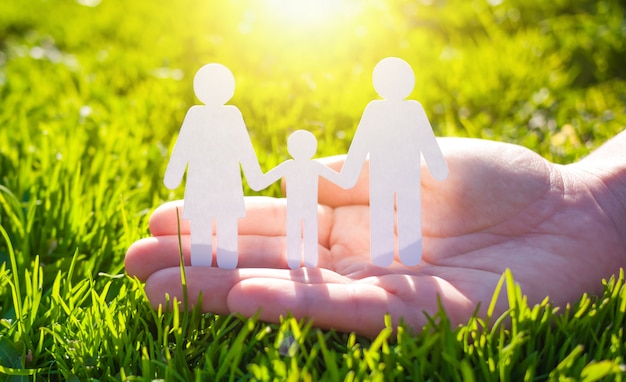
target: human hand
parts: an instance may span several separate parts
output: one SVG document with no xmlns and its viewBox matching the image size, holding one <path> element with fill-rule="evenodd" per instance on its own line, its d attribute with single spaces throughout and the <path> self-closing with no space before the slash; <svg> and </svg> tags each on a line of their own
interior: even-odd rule
<svg viewBox="0 0 626 382">
<path fill-rule="evenodd" d="M 531 151 L 516 145 L 473 139 L 446 138 L 437 140 L 449 166 L 449 176 L 445 182 L 434 181 L 422 167 L 423 257 L 419 266 L 407 267 L 396 261 L 389 267 L 377 267 L 369 259 L 369 225 L 367 165 L 354 189 L 342 190 L 321 178 L 319 194 L 319 268 L 288 269 L 286 259 L 285 220 L 285 200 L 270 198 L 246 198 L 247 216 L 240 220 L 239 268 L 232 270 L 204 267 L 186 267 L 188 294 L 192 303 L 202 293 L 202 310 L 220 314 L 238 313 L 251 317 L 260 310 L 260 319 L 275 322 L 289 311 L 297 318 L 309 317 L 315 326 L 374 336 L 384 327 L 384 315 L 389 312 L 395 324 L 402 318 L 409 325 L 419 329 L 427 322 L 424 313 L 434 314 L 438 310 L 437 295 L 453 324 L 466 322 L 481 302 L 480 314 L 484 314 L 500 276 L 508 267 L 531 305 L 548 297 L 557 305 L 576 301 L 583 293 L 602 293 L 601 279 L 609 277 L 625 265 L 625 248 L 617 226 L 606 207 L 608 197 L 601 179 L 578 164 L 563 166 L 552 164 Z M 128 274 L 146 281 L 146 294 L 155 307 L 166 302 L 165 295 L 183 300 L 179 263 L 176 209 L 182 206 L 181 201 L 164 204 L 155 211 L 150 222 L 151 237 L 136 242 L 128 250 L 125 263 Z M 182 220 L 181 229 L 185 263 L 189 265 L 189 225 Z M 325 159 L 326 164 L 336 169 L 341 168 L 342 158 Z M 499 299 L 495 313 L 502 313 L 507 307 L 505 299 Z"/>
</svg>

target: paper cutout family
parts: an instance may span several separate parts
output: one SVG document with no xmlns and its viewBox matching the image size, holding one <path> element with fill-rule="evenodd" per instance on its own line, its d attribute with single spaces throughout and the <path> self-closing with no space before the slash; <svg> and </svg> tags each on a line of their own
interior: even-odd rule
<svg viewBox="0 0 626 382">
<path fill-rule="evenodd" d="M 193 85 L 196 96 L 204 105 L 192 106 L 185 117 L 164 176 L 164 183 L 169 190 L 178 187 L 187 167 L 187 175 L 182 219 L 190 220 L 191 266 L 211 266 L 213 257 L 213 235 L 215 226 L 217 266 L 232 270 L 238 263 L 238 219 L 245 215 L 241 168 L 250 187 L 258 192 L 284 176 L 286 184 L 286 225 L 288 266 L 293 269 L 301 266 L 316 267 L 318 262 L 318 222 L 317 211 L 318 177 L 323 177 L 345 189 L 355 186 L 365 161 L 369 159 L 370 185 L 370 257 L 377 266 L 388 266 L 393 262 L 395 242 L 394 227 L 397 233 L 397 248 L 400 261 L 407 266 L 417 265 L 422 258 L 422 236 L 420 163 L 423 156 L 433 177 L 440 181 L 447 177 L 448 169 L 424 110 L 418 101 L 404 99 L 412 92 L 415 82 L 413 70 L 406 61 L 390 56 L 378 62 L 373 72 L 373 87 L 383 99 L 372 101 L 366 106 L 340 173 L 312 159 L 318 149 L 314 134 L 304 130 L 295 131 L 288 138 L 287 147 L 291 158 L 263 175 L 240 110 L 236 107 L 226 104 L 234 94 L 235 80 L 230 70 L 221 64 L 211 63 L 204 66 L 196 73 Z"/>
</svg>

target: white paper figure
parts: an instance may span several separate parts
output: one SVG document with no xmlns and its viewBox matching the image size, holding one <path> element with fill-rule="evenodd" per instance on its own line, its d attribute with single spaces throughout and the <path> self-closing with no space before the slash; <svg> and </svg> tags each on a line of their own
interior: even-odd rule
<svg viewBox="0 0 626 382">
<path fill-rule="evenodd" d="M 317 140 L 313 134 L 304 130 L 298 130 L 290 135 L 288 139 L 288 151 L 293 159 L 285 161 L 260 177 L 251 176 L 247 175 L 247 180 L 251 187 L 258 189 L 264 188 L 281 178 L 285 177 L 286 187 L 287 218 L 286 223 L 288 266 L 292 269 L 300 267 L 304 259 L 305 267 L 316 267 L 318 262 L 318 182 L 319 176 L 326 177 L 329 181 L 337 183 L 340 179 L 339 173 L 312 159 L 317 149 Z"/>
<path fill-rule="evenodd" d="M 213 224 L 215 223 L 217 265 L 221 268 L 235 269 L 238 259 L 238 219 L 245 215 L 245 209 L 240 164 L 246 174 L 254 173 L 262 174 L 259 164 L 241 113 L 235 106 L 225 105 L 234 94 L 235 82 L 232 73 L 223 65 L 212 63 L 204 66 L 195 74 L 193 86 L 196 96 L 204 105 L 197 105 L 190 108 L 186 115 L 167 167 L 164 179 L 165 186 L 172 190 L 179 185 L 187 166 L 188 170 L 182 219 L 190 220 L 191 250 L 191 265 L 196 266 L 211 266 L 213 250 Z"/>
<path fill-rule="evenodd" d="M 395 222 L 398 237 L 397 246 L 399 257 L 403 264 L 410 266 L 418 264 L 421 259 L 422 245 L 420 162 L 422 154 L 433 177 L 438 180 L 446 179 L 448 172 L 447 165 L 439 148 L 429 121 L 420 103 L 414 100 L 403 100 L 412 92 L 415 82 L 414 72 L 408 63 L 398 58 L 388 57 L 378 63 L 373 72 L 373 84 L 376 91 L 384 99 L 370 102 L 364 111 L 351 145 L 341 173 L 348 177 L 347 186 L 353 186 L 356 182 L 364 162 L 369 154 L 370 168 L 370 240 L 372 261 L 378 266 L 388 266 L 393 262 L 395 245 L 394 228 Z M 397 211 L 394 215 L 394 206 Z"/>
</svg>

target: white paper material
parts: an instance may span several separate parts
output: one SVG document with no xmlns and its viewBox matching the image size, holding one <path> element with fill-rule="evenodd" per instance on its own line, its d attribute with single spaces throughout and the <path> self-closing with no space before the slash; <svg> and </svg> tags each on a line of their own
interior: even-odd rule
<svg viewBox="0 0 626 382">
<path fill-rule="evenodd" d="M 376 91 L 384 99 L 370 102 L 364 111 L 351 145 L 341 173 L 349 178 L 346 184 L 348 187 L 356 183 L 364 162 L 369 154 L 370 188 L 370 253 L 372 261 L 379 266 L 389 266 L 393 261 L 396 244 L 401 263 L 410 266 L 417 265 L 422 258 L 421 194 L 420 172 L 421 154 L 425 159 L 431 173 L 435 179 L 442 180 L 447 177 L 448 169 L 424 110 L 419 102 L 405 99 L 413 90 L 415 78 L 412 68 L 403 60 L 392 56 L 379 61 L 373 72 L 373 84 Z M 398 237 L 396 242 L 394 235 L 394 222 Z"/>
<path fill-rule="evenodd" d="M 290 135 L 288 139 L 288 150 L 293 159 L 283 162 L 261 177 L 247 176 L 248 184 L 257 189 L 264 188 L 284 177 L 286 184 L 286 214 L 287 254 L 288 266 L 293 269 L 301 266 L 304 260 L 304 265 L 308 267 L 316 267 L 318 262 L 318 181 L 320 176 L 324 177 L 333 182 L 340 182 L 339 173 L 312 159 L 317 149 L 317 140 L 313 134 L 304 130 L 298 130 Z"/>
<path fill-rule="evenodd" d="M 419 102 L 405 99 L 413 90 L 415 79 L 413 71 L 409 64 L 399 58 L 389 57 L 378 62 L 373 73 L 373 87 L 383 99 L 370 102 L 364 111 L 341 172 L 337 172 L 312 159 L 317 149 L 316 137 L 309 132 L 300 129 L 289 136 L 287 144 L 291 158 L 263 175 L 241 114 L 235 106 L 225 104 L 234 95 L 235 83 L 232 73 L 222 65 L 213 63 L 203 66 L 194 77 L 194 92 L 203 105 L 193 106 L 186 115 L 165 173 L 164 184 L 171 189 L 178 187 L 187 168 L 183 218 L 191 221 L 191 266 L 212 266 L 213 244 L 215 235 L 217 265 L 221 268 L 235 269 L 238 261 L 238 219 L 245 215 L 245 209 L 240 165 L 251 188 L 259 190 L 284 177 L 286 184 L 287 213 L 286 224 L 288 266 L 293 269 L 301 266 L 316 267 L 318 263 L 318 181 L 321 176 L 344 188 L 354 187 L 366 159 L 370 160 L 370 229 L 371 259 L 377 266 L 389 266 L 393 261 L 396 250 L 402 263 L 409 266 L 418 265 L 422 256 L 422 236 L 420 167 L 422 155 L 433 177 L 441 181 L 447 177 L 448 169 L 424 110 Z"/>
<path fill-rule="evenodd" d="M 256 173 L 260 174 L 261 170 L 241 113 L 235 106 L 224 105 L 234 95 L 235 83 L 232 73 L 224 66 L 212 63 L 204 66 L 198 71 L 194 79 L 194 90 L 197 97 L 204 105 L 191 107 L 185 118 L 165 173 L 164 182 L 169 189 L 175 189 L 180 183 L 186 168 L 188 168 L 182 219 L 190 220 L 191 233 L 191 265 L 196 266 L 211 266 L 213 254 L 213 226 L 215 226 L 217 263 L 219 267 L 231 269 L 236 267 L 238 254 L 238 219 L 245 215 L 245 209 L 240 164 L 245 174 Z"/>
</svg>

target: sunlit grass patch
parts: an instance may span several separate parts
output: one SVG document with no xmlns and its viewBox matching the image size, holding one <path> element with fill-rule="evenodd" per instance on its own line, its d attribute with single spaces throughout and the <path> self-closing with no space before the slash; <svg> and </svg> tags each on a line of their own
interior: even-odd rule
<svg viewBox="0 0 626 382">
<path fill-rule="evenodd" d="M 375 339 L 315 329 L 308 322 L 286 317 L 276 326 L 255 319 L 153 310 L 145 299 L 141 283 L 124 276 L 123 256 L 130 243 L 146 235 L 149 212 L 163 201 L 182 197 L 182 188 L 168 192 L 161 183 L 167 159 L 186 110 L 195 102 L 190 82 L 195 71 L 206 62 L 222 62 L 232 70 L 238 86 L 232 102 L 241 109 L 264 170 L 287 158 L 286 137 L 298 128 L 312 131 L 319 140 L 319 156 L 345 153 L 365 105 L 375 96 L 370 74 L 377 60 L 392 55 L 403 57 L 415 68 L 417 83 L 412 96 L 424 105 L 437 134 L 504 140 L 524 145 L 557 162 L 566 163 L 583 156 L 626 126 L 626 58 L 624 8 L 620 1 L 499 1 L 379 0 L 325 2 L 325 13 L 294 23 L 297 16 L 277 13 L 278 0 L 215 1 L 11 0 L 0 2 L 0 366 L 0 380 L 103 380 L 214 380 L 218 379 L 389 380 L 477 380 L 624 379 L 624 276 L 606 281 L 603 296 L 583 296 L 578 303 L 556 311 L 548 301 L 529 307 L 510 273 L 502 278 L 510 309 L 500 317 L 472 317 L 461 327 L 451 327 L 444 311 L 435 314 L 422 331 L 384 329 Z M 278 196 L 276 186 L 264 194 Z"/>
</svg>

